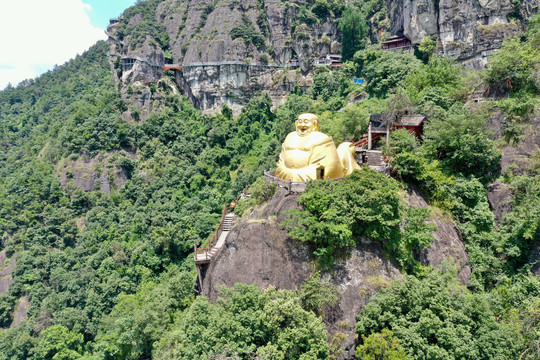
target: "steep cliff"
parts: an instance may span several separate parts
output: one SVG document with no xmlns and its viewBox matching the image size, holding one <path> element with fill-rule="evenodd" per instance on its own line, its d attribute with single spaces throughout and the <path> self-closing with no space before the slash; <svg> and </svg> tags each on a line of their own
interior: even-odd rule
<svg viewBox="0 0 540 360">
<path fill-rule="evenodd" d="M 437 35 L 439 40 L 438 52 L 442 55 L 449 56 L 459 61 L 467 68 L 482 69 L 487 63 L 487 57 L 502 45 L 503 40 L 510 37 L 519 35 L 522 25 L 517 19 L 521 18 L 525 19 L 537 12 L 540 5 L 540 1 L 536 0 L 524 1 L 519 7 L 509 0 L 483 0 L 475 1 L 447 0 L 433 1 L 435 0 L 391 1 L 386 0 L 391 22 L 391 33 L 396 34 L 403 34 L 414 44 L 421 42 L 426 36 Z M 513 15 L 513 19 L 509 19 L 509 15 Z"/>
<path fill-rule="evenodd" d="M 111 62 L 124 97 L 130 106 L 124 117 L 129 120 L 144 120 L 154 109 L 158 110 L 169 92 L 182 91 L 200 110 L 214 112 L 225 103 L 236 112 L 257 91 L 267 91 L 277 106 L 297 85 L 304 90 L 310 85 L 313 61 L 332 53 L 336 54 L 341 52 L 341 35 L 338 26 L 345 3 L 321 3 L 309 1 L 253 0 L 242 2 L 235 0 L 148 0 L 126 11 L 122 17 L 108 27 Z M 362 7 L 369 29 L 369 41 L 376 43 L 391 35 L 402 34 L 418 45 L 426 36 L 438 35 L 438 53 L 456 59 L 466 67 L 479 69 L 485 67 L 488 56 L 501 46 L 504 39 L 520 34 L 522 21 L 538 11 L 540 0 L 523 1 L 517 5 L 509 0 L 482 0 L 471 2 L 459 0 L 386 0 L 386 10 L 382 1 L 377 11 Z M 167 77 L 161 68 L 165 63 L 183 65 L 182 71 Z M 288 70 L 291 65 L 299 68 L 296 72 Z M 150 89 L 150 83 L 158 85 Z M 389 32 L 383 30 L 388 24 Z"/>
<path fill-rule="evenodd" d="M 182 64 L 183 70 L 171 76 L 179 90 L 189 97 L 193 104 L 204 111 L 215 111 L 225 103 L 235 111 L 242 107 L 255 92 L 262 90 L 268 91 L 275 105 L 280 105 L 296 85 L 306 89 L 310 84 L 313 60 L 322 57 L 331 52 L 339 53 L 340 45 L 336 19 L 330 17 L 324 20 L 315 18 L 311 12 L 306 13 L 303 2 L 298 1 L 284 2 L 279 0 L 238 2 L 234 0 L 216 1 L 200 1 L 167 0 L 163 1 L 148 1 L 145 8 L 128 10 L 118 22 L 114 22 L 108 27 L 111 63 L 125 100 L 133 107 L 126 112 L 125 118 L 137 120 L 146 118 L 152 110 L 159 106 L 166 94 L 161 88 L 170 88 L 172 83 L 166 82 L 162 68 L 165 63 Z M 297 72 L 288 68 L 292 59 L 296 62 Z M 157 87 L 150 89 L 149 83 L 158 83 Z"/>
<path fill-rule="evenodd" d="M 300 288 L 313 271 L 314 260 L 307 245 L 291 240 L 280 226 L 287 216 L 285 212 L 292 208 L 297 208 L 298 195 L 289 193 L 284 189 L 279 189 L 272 199 L 261 208 L 256 209 L 248 216 L 241 219 L 229 234 L 225 246 L 204 272 L 203 293 L 213 301 L 217 300 L 220 285 L 232 286 L 236 283 L 256 284 L 263 289 L 271 285 L 279 288 L 295 290 Z M 323 273 L 322 278 L 334 284 L 339 292 L 339 303 L 325 312 L 324 317 L 330 339 L 342 335 L 343 340 L 340 346 L 342 351 L 341 359 L 354 358 L 355 330 L 356 316 L 374 294 L 384 287 L 390 286 L 391 280 L 403 276 L 397 266 L 385 256 L 382 245 L 365 239 L 359 246 L 342 258 L 338 259 L 332 269 Z M 444 260 L 452 259 L 458 268 L 458 274 L 462 282 L 466 283 L 470 276 L 469 261 L 456 226 L 452 221 L 434 217 L 430 220 L 440 228 L 435 233 L 431 247 L 423 250 L 419 256 L 422 263 L 436 267 L 440 266 Z M 428 205 L 417 190 L 411 190 L 409 206 L 423 207 Z"/>
</svg>

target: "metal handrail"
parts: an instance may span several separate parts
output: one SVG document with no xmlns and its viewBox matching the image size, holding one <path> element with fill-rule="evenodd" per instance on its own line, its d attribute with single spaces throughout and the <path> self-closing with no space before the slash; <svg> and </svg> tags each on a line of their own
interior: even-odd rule
<svg viewBox="0 0 540 360">
<path fill-rule="evenodd" d="M 208 238 L 208 247 L 203 247 L 199 248 L 194 244 L 195 259 L 197 259 L 197 255 L 200 254 L 206 253 L 205 260 L 210 260 L 208 253 L 213 249 L 219 249 L 215 245 L 217 242 L 222 231 L 224 222 L 226 215 L 234 209 L 238 201 L 241 197 L 243 193 L 244 193 L 249 189 L 250 185 L 247 185 L 243 190 L 237 198 L 229 204 L 225 204 L 222 211 L 222 216 L 220 222 L 212 236 Z"/>
</svg>

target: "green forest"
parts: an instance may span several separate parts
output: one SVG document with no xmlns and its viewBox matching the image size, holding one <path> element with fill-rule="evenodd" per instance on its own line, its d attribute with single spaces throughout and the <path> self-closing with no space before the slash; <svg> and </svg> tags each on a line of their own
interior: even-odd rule
<svg viewBox="0 0 540 360">
<path fill-rule="evenodd" d="M 344 9 L 337 1 L 318 0 L 309 4 L 298 17 L 337 16 L 344 36 L 344 66 L 335 68 L 315 67 L 312 86 L 304 91 L 298 88 L 275 110 L 270 97 L 263 92 L 251 99 L 236 117 L 226 105 L 217 115 L 202 114 L 183 95 L 167 93 L 162 108 L 143 121 L 126 122 L 121 114 L 128 109 L 116 85 L 107 56 L 108 44 L 99 42 L 81 55 L 39 77 L 0 91 L 0 248 L 16 265 L 8 292 L 0 296 L 0 360 L 197 359 L 333 359 L 340 353 L 328 338 L 321 310 L 340 296 L 336 289 L 320 279 L 320 271 L 331 271 L 335 261 L 367 237 L 384 246 L 386 256 L 397 264 L 404 276 L 375 294 L 357 317 L 357 359 L 540 359 L 540 278 L 532 274 L 531 250 L 540 240 L 540 154 L 531 157 L 526 168 L 511 165 L 501 172 L 502 147 L 517 145 L 531 130 L 540 105 L 540 15 L 532 17 L 521 37 L 508 39 L 489 59 L 489 67 L 482 71 L 464 70 L 452 60 L 437 55 L 431 38 L 419 45 L 415 54 L 389 52 L 368 41 L 371 29 L 353 27 L 359 18 L 382 16 L 384 4 L 377 0 Z M 313 250 L 314 274 L 296 291 L 242 284 L 220 289 L 221 297 L 214 303 L 194 293 L 197 275 L 192 248 L 205 244 L 219 223 L 223 205 L 232 201 L 250 184 L 253 197 L 238 204 L 236 212 L 241 215 L 269 200 L 276 188 L 261 180 L 264 171 L 275 167 L 284 137 L 294 129 L 294 120 L 303 111 L 318 114 L 322 130 L 338 143 L 366 133 L 370 114 L 385 112 L 397 114 L 425 114 L 429 121 L 420 140 L 404 130 L 392 131 L 390 145 L 382 148 L 394 172 L 391 178 L 366 168 L 356 171 L 341 182 L 312 181 L 299 199 L 301 210 L 289 212 L 290 219 L 282 224 L 293 242 L 308 243 Z M 432 213 L 442 214 L 458 224 L 473 272 L 466 286 L 458 282 L 453 264 L 448 263 L 442 271 L 421 265 L 414 253 L 431 243 L 433 227 L 424 220 Z M 112 185 L 119 173 L 126 182 L 103 193 L 97 180 L 89 191 L 80 190 L 76 167 L 90 158 L 99 177 L 105 170 Z M 498 222 L 487 200 L 488 185 L 496 180 L 508 185 L 513 195 L 511 210 Z M 409 184 L 417 187 L 428 197 L 429 209 L 409 209 L 401 196 Z M 27 320 L 11 328 L 17 301 L 25 296 L 29 301 Z M 500 95 L 482 103 L 471 102 L 469 95 L 482 84 Z M 162 28 L 150 21 L 136 28 L 143 34 L 148 25 L 165 47 L 169 40 Z M 505 114 L 503 132 L 497 137 L 488 124 L 496 112 Z M 155 9 L 155 1 L 143 1 L 126 11 L 126 16 Z M 350 95 L 363 95 L 365 100 L 348 105 Z M 366 78 L 366 84 L 353 84 L 352 77 Z M 347 32 L 363 34 L 360 38 L 348 37 Z"/>
</svg>

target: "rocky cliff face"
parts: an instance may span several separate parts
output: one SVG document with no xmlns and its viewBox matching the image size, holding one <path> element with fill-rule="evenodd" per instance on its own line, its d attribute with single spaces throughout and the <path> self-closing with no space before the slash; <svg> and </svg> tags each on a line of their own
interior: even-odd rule
<svg viewBox="0 0 540 360">
<path fill-rule="evenodd" d="M 285 189 L 279 189 L 273 198 L 263 207 L 255 210 L 250 216 L 242 218 L 229 234 L 225 246 L 203 273 L 203 294 L 215 301 L 219 295 L 219 285 L 231 286 L 237 283 L 256 284 L 263 289 L 271 285 L 284 289 L 297 290 L 313 271 L 313 259 L 307 246 L 289 239 L 286 232 L 279 225 L 286 217 L 285 211 L 297 207 L 298 195 L 290 195 Z M 396 265 L 386 257 L 380 244 L 365 239 L 359 246 L 337 261 L 332 269 L 323 273 L 322 278 L 332 283 L 337 287 L 340 297 L 339 303 L 325 312 L 324 319 L 331 339 L 337 335 L 342 337 L 340 359 L 354 359 L 355 330 L 356 316 L 374 294 L 382 288 L 389 286 L 392 280 L 402 275 Z M 431 220 L 440 228 L 434 235 L 435 239 L 431 247 L 423 250 L 419 256 L 424 264 L 438 267 L 446 259 L 451 258 L 458 267 L 460 280 L 465 283 L 470 278 L 470 270 L 467 257 L 456 226 L 450 221 L 435 217 Z M 410 206 L 427 206 L 421 194 L 412 190 L 410 197 Z"/>
<path fill-rule="evenodd" d="M 268 91 L 275 105 L 279 105 L 295 86 L 305 87 L 309 85 L 313 61 L 330 53 L 340 53 L 341 39 L 336 20 L 332 18 L 315 19 L 312 13 L 306 14 L 303 1 L 261 0 L 165 0 L 151 2 L 156 6 L 143 14 L 130 12 L 108 28 L 111 64 L 123 95 L 130 108 L 125 114 L 127 120 L 144 120 L 153 110 L 158 109 L 169 92 L 180 91 L 189 97 L 194 105 L 205 111 L 215 112 L 225 104 L 237 111 L 255 91 Z M 484 68 L 488 56 L 500 47 L 505 38 L 518 35 L 521 29 L 521 22 L 509 22 L 509 15 L 526 18 L 539 11 L 540 0 L 524 0 L 518 13 L 510 0 L 479 0 L 475 1 L 453 0 L 386 0 L 387 20 L 370 23 L 374 41 L 385 33 L 376 26 L 389 21 L 391 34 L 404 34 L 416 45 L 428 36 L 437 35 L 439 40 L 438 52 L 456 59 L 468 68 Z M 166 63 L 189 65 L 180 73 L 167 77 L 161 68 Z M 297 60 L 299 72 L 295 74 L 281 67 L 289 65 L 291 59 Z M 129 67 L 123 62 L 131 58 L 135 63 Z M 250 68 L 251 64 L 275 66 Z M 157 84 L 157 88 L 150 88 L 149 84 Z"/>
<path fill-rule="evenodd" d="M 137 36 L 137 29 L 149 22 L 140 14 L 135 15 L 110 25 L 108 29 L 110 47 L 111 63 L 125 100 L 131 107 L 124 116 L 129 120 L 142 120 L 158 107 L 166 93 L 149 89 L 149 84 L 164 81 L 163 64 L 168 63 L 187 65 L 182 72 L 172 76 L 178 89 L 190 98 L 194 105 L 204 111 L 215 111 L 225 104 L 237 111 L 259 90 L 267 91 L 276 105 L 280 105 L 296 85 L 305 88 L 310 85 L 311 78 L 309 74 L 313 61 L 331 52 L 339 53 L 341 44 L 336 21 L 330 19 L 308 25 L 296 19 L 300 11 L 301 1 L 251 0 L 240 2 L 236 0 L 213 1 L 197 0 L 164 0 L 155 8 L 155 22 L 164 28 L 169 38 L 167 54 L 157 45 L 161 42 L 150 32 Z M 287 68 L 291 59 L 298 60 L 298 71 L 292 71 Z M 133 59 L 134 65 L 126 67 L 122 64 L 128 59 Z M 127 29 L 131 29 L 132 35 L 123 35 Z M 163 87 L 171 87 L 169 82 Z"/>
<path fill-rule="evenodd" d="M 287 97 L 297 85 L 304 89 L 312 85 L 312 76 L 304 76 L 298 71 L 284 68 L 257 66 L 240 63 L 230 63 L 210 66 L 190 66 L 184 67 L 182 77 L 178 73 L 176 81 L 195 106 L 205 112 L 210 112 L 226 104 L 236 113 L 259 91 L 266 91 L 272 99 L 274 106 L 278 106 L 285 102 Z"/>
<path fill-rule="evenodd" d="M 500 48 L 504 39 L 510 37 L 518 35 L 521 29 L 520 22 L 510 22 L 508 16 L 516 10 L 510 0 L 481 0 L 475 1 L 453 0 L 404 0 L 394 1 L 386 0 L 391 22 L 391 30 L 393 34 L 403 34 L 416 44 L 423 40 L 426 36 L 438 35 L 439 43 L 439 54 L 455 58 L 466 67 L 479 69 L 484 67 L 487 63 L 487 57 L 492 54 L 494 50 Z M 520 15 L 525 18 L 538 11 L 540 0 L 528 0 L 522 6 Z"/>
</svg>

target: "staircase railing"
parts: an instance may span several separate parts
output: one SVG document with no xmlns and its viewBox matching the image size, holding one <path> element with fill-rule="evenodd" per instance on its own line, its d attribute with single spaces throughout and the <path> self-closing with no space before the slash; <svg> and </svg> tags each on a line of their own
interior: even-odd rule
<svg viewBox="0 0 540 360">
<path fill-rule="evenodd" d="M 211 237 L 208 238 L 208 247 L 197 247 L 195 244 L 194 247 L 195 257 L 196 259 L 198 254 L 206 254 L 206 260 L 210 260 L 209 259 L 208 253 L 214 249 L 218 249 L 215 246 L 223 229 L 223 225 L 226 215 L 232 211 L 233 211 L 238 201 L 242 196 L 242 194 L 246 193 L 250 186 L 251 185 L 247 185 L 243 190 L 237 198 L 229 204 L 225 204 L 223 208 L 222 213 L 221 219 L 219 224 Z"/>
</svg>

